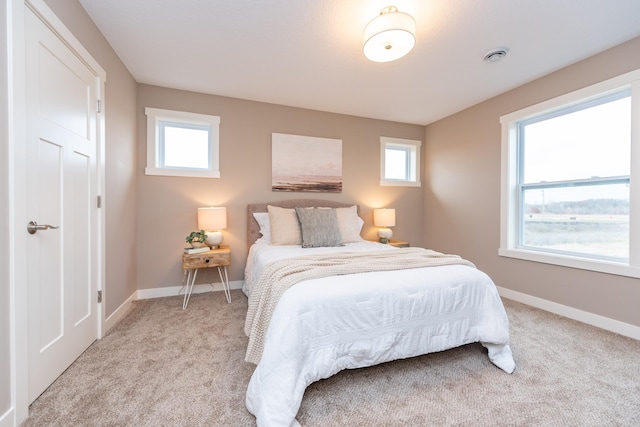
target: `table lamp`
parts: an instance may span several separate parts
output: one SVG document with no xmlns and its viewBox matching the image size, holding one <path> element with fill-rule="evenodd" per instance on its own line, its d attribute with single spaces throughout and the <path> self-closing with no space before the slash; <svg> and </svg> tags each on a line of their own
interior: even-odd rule
<svg viewBox="0 0 640 427">
<path fill-rule="evenodd" d="M 393 234 L 392 230 L 387 227 L 392 227 L 396 225 L 395 214 L 395 209 L 385 209 L 374 209 L 373 216 L 374 226 L 379 227 L 378 234 L 379 239 L 380 243 L 388 243 Z"/>
<path fill-rule="evenodd" d="M 213 249 L 218 248 L 223 240 L 223 236 L 220 230 L 228 228 L 227 227 L 226 207 L 202 207 L 198 209 L 198 228 L 205 231 L 207 235 L 207 239 L 205 240 L 205 244 Z"/>
</svg>

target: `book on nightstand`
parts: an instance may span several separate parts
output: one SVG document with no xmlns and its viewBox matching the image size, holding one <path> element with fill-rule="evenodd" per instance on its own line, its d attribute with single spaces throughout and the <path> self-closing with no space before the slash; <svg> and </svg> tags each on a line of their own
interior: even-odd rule
<svg viewBox="0 0 640 427">
<path fill-rule="evenodd" d="M 187 254 L 194 254 L 206 252 L 210 251 L 210 249 L 208 246 L 204 246 L 204 247 L 197 248 L 193 248 L 189 247 L 188 248 L 184 248 L 184 253 Z"/>
</svg>

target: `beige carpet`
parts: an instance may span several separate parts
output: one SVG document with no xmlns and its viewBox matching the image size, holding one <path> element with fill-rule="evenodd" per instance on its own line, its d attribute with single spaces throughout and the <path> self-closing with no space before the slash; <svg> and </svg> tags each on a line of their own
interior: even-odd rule
<svg viewBox="0 0 640 427">
<path fill-rule="evenodd" d="M 610 333 L 510 301 L 505 301 L 511 324 L 511 344 L 517 366 L 513 374 L 509 375 L 490 364 L 482 345 L 474 344 L 440 353 L 385 364 L 370 368 L 342 372 L 332 378 L 312 384 L 307 390 L 297 417 L 303 427 L 340 426 L 640 426 L 640 342 Z M 136 302 L 134 310 L 103 339 L 95 343 L 53 384 L 30 406 L 30 417 L 23 426 L 254 426 L 255 418 L 245 410 L 244 395 L 253 367 L 243 361 L 247 340 L 242 331 L 247 299 L 238 291 L 232 291 L 232 304 L 227 304 L 221 292 L 194 295 L 186 311 L 182 311 L 182 297 L 172 297 Z"/>
</svg>

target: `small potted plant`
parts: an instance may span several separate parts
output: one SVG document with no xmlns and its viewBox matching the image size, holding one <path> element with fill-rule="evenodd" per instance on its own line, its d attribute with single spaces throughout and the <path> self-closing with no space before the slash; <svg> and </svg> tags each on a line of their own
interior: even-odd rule
<svg viewBox="0 0 640 427">
<path fill-rule="evenodd" d="M 186 238 L 185 241 L 191 245 L 191 247 L 196 248 L 205 246 L 205 241 L 207 237 L 207 236 L 204 230 L 199 230 L 201 231 L 194 231 L 189 234 Z"/>
</svg>

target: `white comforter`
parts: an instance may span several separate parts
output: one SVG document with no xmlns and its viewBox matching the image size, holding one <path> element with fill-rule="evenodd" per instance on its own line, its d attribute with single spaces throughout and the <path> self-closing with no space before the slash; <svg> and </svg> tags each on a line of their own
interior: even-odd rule
<svg viewBox="0 0 640 427">
<path fill-rule="evenodd" d="M 263 355 L 251 378 L 246 395 L 246 407 L 256 418 L 258 426 L 289 426 L 293 423 L 307 386 L 320 379 L 326 378 L 342 370 L 369 366 L 389 361 L 448 349 L 474 342 L 481 342 L 488 350 L 488 356 L 494 364 L 510 374 L 516 367 L 509 346 L 509 333 L 507 316 L 494 284 L 488 276 L 477 269 L 460 265 L 348 275 L 299 282 L 284 293 L 273 314 L 266 337 Z M 244 292 L 249 295 L 252 287 L 258 280 L 261 269 L 269 262 L 291 256 L 307 255 L 315 252 L 367 250 L 392 250 L 396 248 L 369 242 L 360 242 L 337 248 L 302 249 L 298 246 L 276 246 L 257 244 L 251 248 L 245 273 Z"/>
</svg>

